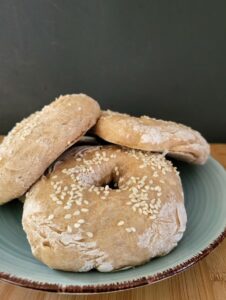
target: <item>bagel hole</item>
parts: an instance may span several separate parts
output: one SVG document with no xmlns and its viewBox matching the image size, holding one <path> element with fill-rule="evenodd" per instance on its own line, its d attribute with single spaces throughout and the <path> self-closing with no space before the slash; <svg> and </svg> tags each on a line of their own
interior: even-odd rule
<svg viewBox="0 0 226 300">
<path fill-rule="evenodd" d="M 110 189 L 119 189 L 118 184 L 118 178 L 115 178 L 117 177 L 113 175 L 115 174 L 111 174 L 111 175 L 105 177 L 101 183 L 100 187 L 101 186 L 102 187 L 109 186 Z"/>
<path fill-rule="evenodd" d="M 110 189 L 118 189 L 118 182 L 117 182 L 113 179 L 107 184 L 105 185 L 108 185 Z"/>
</svg>

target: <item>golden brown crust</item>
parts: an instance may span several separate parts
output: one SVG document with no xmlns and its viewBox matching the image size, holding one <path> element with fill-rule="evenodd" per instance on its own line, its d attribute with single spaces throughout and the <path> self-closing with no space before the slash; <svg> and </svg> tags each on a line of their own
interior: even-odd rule
<svg viewBox="0 0 226 300">
<path fill-rule="evenodd" d="M 100 114 L 100 109 L 98 103 L 88 96 L 81 94 L 67 95 L 61 96 L 49 105 L 45 107 L 39 112 L 33 114 L 16 125 L 8 135 L 4 139 L 0 147 L 0 204 L 4 203 L 12 199 L 23 195 L 28 189 L 43 173 L 48 166 L 62 153 L 73 144 L 90 128 L 95 124 Z"/>
<path fill-rule="evenodd" d="M 113 146 L 75 146 L 63 154 L 31 189 L 26 196 L 22 222 L 33 252 L 34 256 L 52 268 L 70 271 L 88 271 L 95 268 L 104 272 L 130 267 L 144 263 L 153 257 L 166 254 L 174 248 L 183 235 L 186 223 L 186 215 L 180 178 L 172 164 L 159 154 L 155 154 Z"/>
<path fill-rule="evenodd" d="M 172 122 L 160 120 L 143 116 L 138 118 L 123 114 L 108 111 L 104 111 L 98 121 L 94 128 L 94 132 L 96 135 L 109 142 L 131 148 L 148 151 L 168 153 L 168 155 L 172 156 L 181 160 L 198 164 L 204 164 L 209 156 L 210 150 L 209 146 L 205 139 L 201 135 L 200 133 L 184 125 Z"/>
</svg>

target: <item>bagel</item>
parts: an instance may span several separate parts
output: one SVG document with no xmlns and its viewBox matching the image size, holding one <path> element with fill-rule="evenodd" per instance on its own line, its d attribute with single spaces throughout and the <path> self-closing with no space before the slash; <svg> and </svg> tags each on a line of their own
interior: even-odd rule
<svg viewBox="0 0 226 300">
<path fill-rule="evenodd" d="M 94 269 L 104 272 L 108 272 L 128 268 L 142 264 L 157 256 L 165 255 L 175 247 L 185 231 L 186 223 L 186 216 L 183 193 L 180 177 L 174 166 L 162 155 L 123 148 L 111 145 L 102 146 L 75 146 L 65 152 L 32 187 L 27 194 L 23 212 L 22 223 L 34 256 L 45 264 L 54 269 L 69 271 L 84 272 Z"/>
<path fill-rule="evenodd" d="M 55 160 L 68 148 L 83 136 L 85 132 L 95 124 L 100 114 L 100 109 L 98 103 L 88 96 L 80 94 L 67 95 L 61 96 L 49 105 L 45 107 L 40 111 L 33 114 L 16 125 L 13 129 L 4 139 L 0 147 L 0 205 L 24 194 L 28 189 L 44 172 L 49 165 Z"/>
<path fill-rule="evenodd" d="M 93 130 L 94 133 L 102 139 L 112 143 L 131 148 L 143 150 L 147 151 L 167 153 L 168 155 L 183 161 L 185 161 L 196 164 L 203 164 L 207 161 L 210 151 L 209 145 L 199 132 L 194 130 L 187 126 L 173 122 L 160 120 L 145 116 L 137 117 L 133 117 L 126 114 L 117 113 L 109 110 L 103 112 Z"/>
</svg>

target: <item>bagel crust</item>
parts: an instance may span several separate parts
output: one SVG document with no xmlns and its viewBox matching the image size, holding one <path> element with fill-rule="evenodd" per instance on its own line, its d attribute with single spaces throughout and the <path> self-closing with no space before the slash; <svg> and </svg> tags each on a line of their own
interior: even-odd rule
<svg viewBox="0 0 226 300">
<path fill-rule="evenodd" d="M 49 165 L 55 160 L 68 148 L 73 144 L 91 127 L 95 124 L 100 114 L 100 109 L 98 103 L 91 98 L 83 94 L 74 94 L 70 95 L 61 96 L 49 105 L 44 107 L 42 110 L 31 115 L 16 125 L 8 135 L 4 139 L 0 147 L 0 205 L 24 194 L 28 189 L 44 172 Z"/>
<path fill-rule="evenodd" d="M 26 195 L 22 220 L 23 225 L 34 256 L 51 268 L 60 270 L 84 272 L 94 269 L 105 272 L 127 268 L 145 263 L 154 257 L 164 255 L 171 251 L 182 237 L 186 226 L 186 216 L 183 193 L 180 177 L 175 168 L 163 155 L 150 153 L 113 146 L 75 146 L 64 153 L 32 187 Z"/>
<path fill-rule="evenodd" d="M 102 114 L 94 128 L 94 133 L 98 136 L 107 141 L 112 143 L 131 148 L 149 151 L 167 153 L 168 155 L 181 160 L 196 164 L 204 164 L 207 160 L 210 153 L 210 149 L 209 145 L 199 132 L 194 130 L 187 126 L 173 122 L 160 120 L 145 116 L 137 117 L 133 117 L 126 114 L 117 113 L 109 110 L 107 111 L 103 111 Z"/>
</svg>

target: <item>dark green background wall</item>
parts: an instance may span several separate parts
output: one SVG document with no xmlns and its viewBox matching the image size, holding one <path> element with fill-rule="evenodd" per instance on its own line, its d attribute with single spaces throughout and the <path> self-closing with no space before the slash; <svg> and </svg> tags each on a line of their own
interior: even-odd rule
<svg viewBox="0 0 226 300">
<path fill-rule="evenodd" d="M 153 1 L 137 0 L 69 0 L 0 0 L 0 132 L 5 133 L 21 118 L 38 109 L 60 94 L 82 91 L 98 99 L 102 107 L 138 115 L 146 114 L 159 118 L 169 119 L 185 123 L 199 130 L 211 141 L 226 142 L 226 0 L 210 0 L 159 0 Z"/>
</svg>

